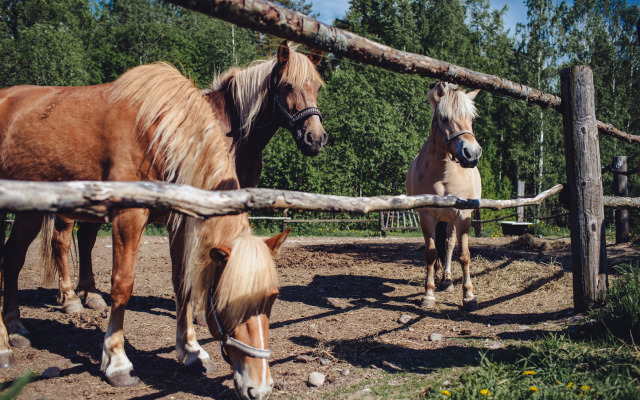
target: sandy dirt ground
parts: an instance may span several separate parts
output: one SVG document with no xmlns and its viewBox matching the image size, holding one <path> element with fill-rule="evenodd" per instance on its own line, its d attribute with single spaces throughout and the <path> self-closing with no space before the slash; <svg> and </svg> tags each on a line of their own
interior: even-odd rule
<svg viewBox="0 0 640 400">
<path fill-rule="evenodd" d="M 515 341 L 532 339 L 546 332 L 562 330 L 577 317 L 572 315 L 569 239 L 540 239 L 526 236 L 519 238 L 471 238 L 472 278 L 481 309 L 473 312 L 462 311 L 461 271 L 457 262 L 453 266 L 455 289 L 452 293 L 437 292 L 437 309 L 429 311 L 420 309 L 420 298 L 424 292 L 424 244 L 421 238 L 289 238 L 277 259 L 281 294 L 274 306 L 271 323 L 272 374 L 276 383 L 272 398 L 321 398 L 345 387 L 363 388 L 380 371 L 434 374 L 443 368 L 477 365 L 478 347 L 497 352 Z M 31 332 L 32 348 L 15 349 L 16 367 L 0 371 L 0 380 L 9 383 L 29 367 L 39 373 L 52 367 L 60 369 L 59 376 L 38 378 L 25 389 L 21 399 L 234 399 L 231 371 L 220 355 L 219 344 L 213 341 L 206 327 L 197 326 L 198 338 L 220 368 L 207 376 L 190 374 L 175 358 L 175 308 L 170 280 L 168 241 L 163 237 L 145 237 L 140 251 L 133 297 L 129 303 L 125 320 L 126 351 L 142 383 L 134 388 L 113 388 L 102 379 L 100 368 L 101 345 L 107 324 L 108 311 L 86 310 L 83 314 L 69 315 L 62 313 L 56 301 L 57 288 L 40 286 L 43 278 L 36 261 L 38 242 L 32 244 L 20 281 L 23 323 Z M 98 288 L 109 303 L 111 259 L 111 238 L 100 237 L 93 253 Z M 607 249 L 611 264 L 627 261 L 638 254 L 638 246 L 611 246 Z M 327 375 L 324 385 L 318 388 L 308 387 L 307 379 L 312 370 Z"/>
</svg>

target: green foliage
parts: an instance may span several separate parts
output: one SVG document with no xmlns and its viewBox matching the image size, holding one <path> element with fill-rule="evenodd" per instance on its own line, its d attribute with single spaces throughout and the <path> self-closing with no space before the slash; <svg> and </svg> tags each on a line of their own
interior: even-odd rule
<svg viewBox="0 0 640 400">
<path fill-rule="evenodd" d="M 611 334 L 622 339 L 630 341 L 637 342 L 640 337 L 640 262 L 637 261 L 632 264 L 614 267 L 616 274 L 606 292 L 603 306 L 591 312 L 593 318 L 607 330 Z"/>
<path fill-rule="evenodd" d="M 36 376 L 35 372 L 28 370 L 21 374 L 6 390 L 5 390 L 0 393 L 0 400 L 10 400 L 17 399 L 20 395 L 22 391 Z M 3 383 L 2 388 L 6 387 Z"/>
</svg>

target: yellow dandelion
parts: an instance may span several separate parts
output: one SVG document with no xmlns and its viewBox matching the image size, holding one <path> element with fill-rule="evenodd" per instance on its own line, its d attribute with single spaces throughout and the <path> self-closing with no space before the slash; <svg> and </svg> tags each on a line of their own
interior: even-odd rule
<svg viewBox="0 0 640 400">
<path fill-rule="evenodd" d="M 566 388 L 569 389 L 573 387 L 574 385 L 574 383 L 572 382 L 570 382 L 568 383 Z"/>
<path fill-rule="evenodd" d="M 446 396 L 449 397 L 451 397 L 451 393 L 447 390 L 442 390 L 441 393 Z"/>
<path fill-rule="evenodd" d="M 525 371 L 524 370 L 523 375 L 536 375 L 536 372 L 535 371 L 527 370 L 529 371 Z"/>
<path fill-rule="evenodd" d="M 539 389 L 535 386 L 530 386 L 528 389 L 529 391 L 537 393 L 538 391 L 539 393 Z"/>
<path fill-rule="evenodd" d="M 480 391 L 480 395 L 481 394 L 485 396 L 490 396 L 491 394 L 487 389 L 483 389 Z"/>
<path fill-rule="evenodd" d="M 580 388 L 580 390 L 587 391 L 591 390 L 590 389 L 590 386 L 586 385 L 582 385 Z"/>
</svg>

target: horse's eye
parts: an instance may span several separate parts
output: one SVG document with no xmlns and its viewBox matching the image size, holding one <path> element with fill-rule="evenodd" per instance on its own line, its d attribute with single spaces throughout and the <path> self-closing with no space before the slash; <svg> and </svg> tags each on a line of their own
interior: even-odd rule
<svg viewBox="0 0 640 400">
<path fill-rule="evenodd" d="M 449 122 L 449 118 L 444 116 L 442 116 L 441 119 L 442 123 L 447 124 Z"/>
<path fill-rule="evenodd" d="M 289 83 L 286 83 L 283 85 L 285 90 L 288 92 L 293 92 L 293 85 Z"/>
</svg>

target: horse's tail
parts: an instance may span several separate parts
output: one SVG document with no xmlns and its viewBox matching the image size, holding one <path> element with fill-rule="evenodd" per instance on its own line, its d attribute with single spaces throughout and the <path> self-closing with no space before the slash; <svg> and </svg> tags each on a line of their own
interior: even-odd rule
<svg viewBox="0 0 640 400">
<path fill-rule="evenodd" d="M 52 284 L 56 275 L 57 267 L 52 248 L 52 243 L 55 217 L 51 214 L 47 214 L 43 220 L 41 231 L 41 243 L 39 252 L 40 256 L 38 261 L 42 263 L 42 267 L 44 271 L 44 280 L 43 285 L 47 286 Z"/>
<path fill-rule="evenodd" d="M 445 263 L 446 244 L 447 234 L 447 222 L 439 221 L 436 226 L 436 231 L 435 242 L 437 254 L 436 265 L 436 271 L 443 270 Z"/>
</svg>

